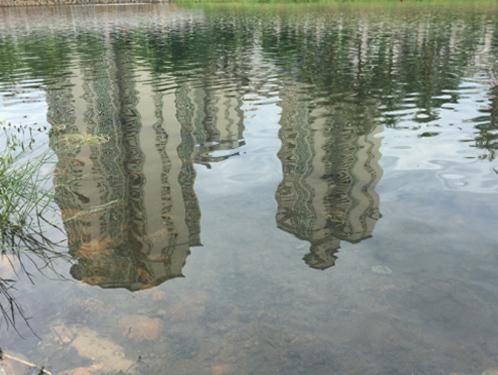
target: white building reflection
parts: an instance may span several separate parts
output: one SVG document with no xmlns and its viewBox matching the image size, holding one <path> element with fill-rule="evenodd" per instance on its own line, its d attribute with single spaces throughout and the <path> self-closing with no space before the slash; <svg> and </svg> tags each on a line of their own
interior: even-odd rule
<svg viewBox="0 0 498 375">
<path fill-rule="evenodd" d="M 375 136 L 376 130 L 372 109 L 342 102 L 336 104 L 320 105 L 304 95 L 298 83 L 288 83 L 282 95 L 282 111 L 280 137 L 282 144 L 279 155 L 282 165 L 283 179 L 278 188 L 276 196 L 278 207 L 276 219 L 279 228 L 309 242 L 311 251 L 303 258 L 310 267 L 324 269 L 333 266 L 342 240 L 354 243 L 370 237 L 379 218 L 379 198 L 374 188 L 382 176 L 382 170 L 379 165 L 380 151 L 380 139 Z"/>
<path fill-rule="evenodd" d="M 225 87 L 212 87 L 209 82 L 181 81 L 176 77 L 135 70 L 133 59 L 125 50 L 107 41 L 101 60 L 90 64 L 84 60 L 73 61 L 73 74 L 60 81 L 48 86 L 49 121 L 52 125 L 51 144 L 58 157 L 56 180 L 57 202 L 61 209 L 70 251 L 76 262 L 71 269 L 72 276 L 86 283 L 107 288 L 126 288 L 133 291 L 155 286 L 169 279 L 182 276 L 182 269 L 192 247 L 200 246 L 200 210 L 194 190 L 195 174 L 194 163 L 208 164 L 231 156 L 242 143 L 243 119 L 240 108 L 242 95 L 236 82 L 231 82 Z M 176 88 L 168 90 L 160 90 L 159 82 L 175 83 Z M 211 156 L 214 152 L 223 152 L 222 156 Z"/>
</svg>

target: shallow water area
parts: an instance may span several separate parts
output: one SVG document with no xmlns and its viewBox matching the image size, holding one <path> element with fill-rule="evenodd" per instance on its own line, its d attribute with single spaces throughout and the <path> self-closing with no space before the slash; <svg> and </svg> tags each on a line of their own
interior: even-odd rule
<svg viewBox="0 0 498 375">
<path fill-rule="evenodd" d="M 0 9 L 0 121 L 32 129 L 38 149 L 52 153 L 54 164 L 45 172 L 51 174 L 57 212 L 53 220 L 62 226 L 67 257 L 56 261 L 53 272 L 13 273 L 9 262 L 0 257 L 0 277 L 16 279 L 13 295 L 29 319 L 29 326 L 19 317 L 15 327 L 0 325 L 0 349 L 55 374 L 446 374 L 479 375 L 498 367 L 498 75 L 498 9 L 494 1 L 454 6 L 448 4 L 344 5 L 163 5 L 89 6 Z"/>
</svg>

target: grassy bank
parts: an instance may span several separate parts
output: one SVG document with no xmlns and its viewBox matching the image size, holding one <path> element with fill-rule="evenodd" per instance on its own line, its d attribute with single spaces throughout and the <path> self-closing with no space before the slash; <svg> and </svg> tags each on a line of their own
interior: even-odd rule
<svg viewBox="0 0 498 375">
<path fill-rule="evenodd" d="M 407 11 L 437 8 L 453 11 L 466 11 L 471 12 L 476 11 L 481 12 L 485 11 L 494 12 L 498 10 L 498 0 L 382 0 L 236 0 L 174 0 L 173 3 L 188 7 L 197 7 L 217 9 L 228 8 L 237 9 L 257 9 L 261 10 L 280 9 L 302 9 L 303 7 L 310 8 L 335 8 L 364 10 L 407 10 Z"/>
</svg>

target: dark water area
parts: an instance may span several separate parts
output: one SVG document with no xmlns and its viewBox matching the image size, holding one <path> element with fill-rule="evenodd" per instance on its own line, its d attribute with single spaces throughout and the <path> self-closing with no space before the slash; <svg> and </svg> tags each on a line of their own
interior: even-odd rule
<svg viewBox="0 0 498 375">
<path fill-rule="evenodd" d="M 466 6 L 338 6 L 184 7 L 169 5 L 143 5 L 0 9 L 0 121 L 33 128 L 39 146 L 52 153 L 55 163 L 47 167 L 54 188 L 57 213 L 52 220 L 62 226 L 68 259 L 55 263 L 55 272 L 13 273 L 8 256 L 0 259 L 0 276 L 17 279 L 13 294 L 29 318 L 31 329 L 19 318 L 15 329 L 0 325 L 0 348 L 58 374 L 428 374 L 498 374 L 498 6 L 490 1 Z"/>
</svg>

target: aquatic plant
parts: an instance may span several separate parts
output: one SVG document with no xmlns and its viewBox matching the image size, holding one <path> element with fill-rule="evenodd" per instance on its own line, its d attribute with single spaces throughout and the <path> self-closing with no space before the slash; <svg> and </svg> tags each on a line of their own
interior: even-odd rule
<svg viewBox="0 0 498 375">
<path fill-rule="evenodd" d="M 51 231 L 61 231 L 53 221 L 54 214 L 53 197 L 49 184 L 49 176 L 42 173 L 43 168 L 50 160 L 50 156 L 45 152 L 40 153 L 34 148 L 35 138 L 30 128 L 10 126 L 2 126 L 6 140 L 0 153 L 0 257 L 10 265 L 15 274 L 20 271 L 32 281 L 32 269 L 43 272 L 49 269 L 56 272 L 53 266 L 54 260 L 65 256 L 59 243 L 46 234 Z M 22 308 L 12 296 L 15 280 L 0 276 L 0 313 L 3 318 L 0 323 L 6 322 L 15 327 L 16 315 L 19 314 L 27 323 L 27 318 Z"/>
</svg>

